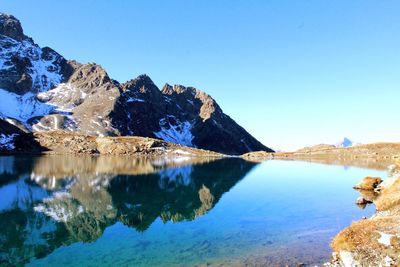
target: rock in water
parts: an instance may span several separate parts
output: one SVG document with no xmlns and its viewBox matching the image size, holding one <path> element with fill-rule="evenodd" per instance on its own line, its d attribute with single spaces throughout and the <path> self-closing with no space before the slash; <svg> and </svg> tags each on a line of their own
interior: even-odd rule
<svg viewBox="0 0 400 267">
<path fill-rule="evenodd" d="M 353 187 L 354 189 L 363 190 L 375 190 L 377 187 L 382 181 L 383 180 L 379 177 L 365 177 L 361 182 Z"/>
</svg>

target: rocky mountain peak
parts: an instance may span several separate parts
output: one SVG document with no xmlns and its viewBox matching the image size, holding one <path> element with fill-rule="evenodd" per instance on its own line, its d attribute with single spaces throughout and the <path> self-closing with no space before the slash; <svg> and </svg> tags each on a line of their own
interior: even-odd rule
<svg viewBox="0 0 400 267">
<path fill-rule="evenodd" d="M 180 94 L 185 93 L 189 91 L 188 88 L 182 85 L 174 85 L 173 87 L 173 91 L 178 94 Z M 191 89 L 190 91 L 192 91 Z"/>
<path fill-rule="evenodd" d="M 19 95 L 24 95 L 28 93 L 36 93 L 46 91 L 52 88 L 62 81 L 64 74 L 66 74 L 66 60 L 60 55 L 52 49 L 48 47 L 42 48 L 35 44 L 32 39 L 24 35 L 20 21 L 11 15 L 0 13 L 0 88 L 12 93 Z"/>
<path fill-rule="evenodd" d="M 170 84 L 166 83 L 163 88 L 162 91 L 163 94 L 168 95 L 178 94 L 182 94 L 184 95 L 189 94 L 188 96 L 192 95 L 193 96 L 197 95 L 196 94 L 197 89 L 196 89 L 192 87 L 186 87 L 182 85 L 176 84 L 172 86 Z"/>
<path fill-rule="evenodd" d="M 28 38 L 28 37 L 24 35 L 22 27 L 20 21 L 16 18 L 14 16 L 3 13 L 0 13 L 0 34 L 3 35 L 7 36 L 16 40 L 20 41 Z"/>
<path fill-rule="evenodd" d="M 102 86 L 106 84 L 111 82 L 111 79 L 106 71 L 99 65 L 95 63 L 90 63 L 88 64 L 76 64 L 75 67 L 76 68 L 74 72 L 69 79 L 68 82 L 77 83 L 82 87 L 94 89 Z"/>
<path fill-rule="evenodd" d="M 202 105 L 200 111 L 200 116 L 203 120 L 204 121 L 210 118 L 215 111 L 220 111 L 221 114 L 222 112 L 222 111 L 213 98 L 204 92 L 197 89 L 195 98 L 199 99 L 202 103 Z"/>
<path fill-rule="evenodd" d="M 173 94 L 174 90 L 173 92 L 173 86 L 169 85 L 171 84 L 166 83 L 165 84 L 162 89 L 163 90 L 161 90 L 163 94 L 168 95 L 169 95 Z"/>
<path fill-rule="evenodd" d="M 336 144 L 336 147 L 349 147 L 353 146 L 353 140 L 352 142 L 349 138 L 345 137 L 340 141 L 340 142 Z"/>
<path fill-rule="evenodd" d="M 137 78 L 130 80 L 126 82 L 120 86 L 122 91 L 122 101 L 125 102 L 130 106 L 137 106 L 137 104 L 151 103 L 157 106 L 157 109 L 161 108 L 160 106 L 163 102 L 163 97 L 161 92 L 148 75 L 142 74 L 137 77 Z"/>
<path fill-rule="evenodd" d="M 222 111 L 214 99 L 204 92 L 193 87 L 165 84 L 161 91 L 146 73 L 121 84 L 111 78 L 101 66 L 94 63 L 84 64 L 74 61 L 68 61 L 50 47 L 41 48 L 30 38 L 24 35 L 20 22 L 14 16 L 0 14 L 0 99 L 8 105 L 0 105 L 0 115 L 17 125 L 22 125 L 29 131 L 38 132 L 58 130 L 72 131 L 97 136 L 112 136 L 131 135 L 156 138 L 179 144 L 231 154 L 242 154 L 250 151 L 270 149 L 259 142 Z M 0 134 L 7 132 L 0 128 Z M 8 133 L 7 138 L 11 138 Z"/>
<path fill-rule="evenodd" d="M 139 92 L 142 94 L 160 94 L 160 91 L 148 75 L 144 74 L 141 74 L 143 75 L 139 75 L 137 78 L 127 81 L 126 83 L 122 84 L 122 87 L 123 91 L 134 91 Z"/>
<path fill-rule="evenodd" d="M 162 91 L 163 94 L 168 95 L 177 103 L 181 106 L 187 106 L 187 102 L 194 107 L 198 107 L 199 116 L 205 121 L 209 119 L 216 110 L 221 111 L 219 107 L 213 98 L 204 92 L 200 90 L 193 87 L 186 87 L 182 85 L 176 85 L 172 86 L 166 83 Z"/>
</svg>

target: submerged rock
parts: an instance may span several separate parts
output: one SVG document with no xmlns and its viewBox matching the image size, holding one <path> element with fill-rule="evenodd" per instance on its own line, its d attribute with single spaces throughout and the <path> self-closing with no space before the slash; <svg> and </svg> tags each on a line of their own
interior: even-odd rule
<svg viewBox="0 0 400 267">
<path fill-rule="evenodd" d="M 364 205 L 372 203 L 372 201 L 366 199 L 360 196 L 360 197 L 357 198 L 356 203 L 358 205 Z"/>
</svg>

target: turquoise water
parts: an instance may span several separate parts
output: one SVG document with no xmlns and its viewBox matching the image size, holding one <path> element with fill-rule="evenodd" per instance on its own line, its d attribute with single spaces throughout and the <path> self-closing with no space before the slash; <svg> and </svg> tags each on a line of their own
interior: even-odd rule
<svg viewBox="0 0 400 267">
<path fill-rule="evenodd" d="M 288 161 L 269 161 L 259 164 L 237 159 L 227 159 L 198 164 L 192 164 L 185 159 L 165 160 L 140 160 L 121 157 L 105 158 L 47 156 L 43 157 L 0 157 L 0 265 L 57 266 L 193 266 L 207 265 L 218 266 L 296 265 L 300 263 L 312 266 L 329 260 L 331 252 L 329 245 L 333 237 L 352 222 L 373 214 L 373 208 L 359 209 L 354 203 L 359 194 L 351 188 L 364 176 L 371 175 L 385 177 L 385 172 L 376 170 Z"/>
</svg>

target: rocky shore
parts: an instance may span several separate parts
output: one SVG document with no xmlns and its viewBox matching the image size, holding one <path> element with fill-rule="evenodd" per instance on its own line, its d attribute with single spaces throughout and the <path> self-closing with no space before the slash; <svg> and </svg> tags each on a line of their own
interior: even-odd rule
<svg viewBox="0 0 400 267">
<path fill-rule="evenodd" d="M 259 151 L 243 154 L 242 157 L 247 158 L 283 159 L 285 158 L 302 159 L 324 159 L 328 158 L 335 159 L 346 159 L 346 160 L 359 158 L 364 159 L 400 159 L 400 143 L 374 143 L 370 144 L 357 145 L 349 147 L 338 147 L 331 145 L 317 145 L 312 147 L 308 147 L 292 152 L 279 152 L 273 153 L 265 151 Z"/>
<path fill-rule="evenodd" d="M 376 213 L 370 218 L 361 220 L 352 224 L 337 235 L 333 240 L 331 245 L 334 251 L 332 262 L 325 265 L 333 267 L 343 266 L 400 266 L 400 165 L 400 161 L 397 162 L 389 168 L 388 178 L 382 181 L 379 177 L 366 177 L 357 185 L 354 188 L 359 191 L 361 195 L 357 200 L 357 205 L 365 205 L 372 202 L 376 208 Z"/>
<path fill-rule="evenodd" d="M 99 137 L 71 132 L 59 131 L 51 132 L 23 133 L 15 134 L 9 143 L 7 148 L 0 151 L 3 154 L 16 154 L 20 153 L 37 154 L 76 154 L 99 155 L 125 155 L 148 156 L 174 156 L 197 157 L 223 157 L 224 155 L 216 152 L 188 147 L 151 138 L 133 136 L 129 137 Z"/>
<path fill-rule="evenodd" d="M 332 261 L 324 265 L 328 267 L 389 266 L 400 266 L 400 150 L 400 143 L 375 143 L 375 144 L 359 145 L 348 147 L 339 147 L 323 145 L 305 148 L 294 152 L 287 152 L 271 153 L 263 151 L 252 152 L 242 155 L 243 159 L 251 161 L 277 160 L 299 160 L 320 163 L 364 167 L 382 170 L 387 170 L 389 165 L 388 178 L 383 180 L 379 177 L 366 177 L 358 184 L 353 188 L 360 192 L 360 196 L 354 203 L 363 209 L 366 205 L 375 205 L 376 213 L 370 218 L 365 218 L 354 223 L 339 233 L 333 240 L 331 244 L 333 250 Z"/>
<path fill-rule="evenodd" d="M 265 151 L 258 151 L 247 153 L 242 155 L 242 158 L 247 160 L 260 162 L 266 160 L 296 160 L 335 165 L 345 165 L 370 168 L 384 170 L 396 160 L 400 159 L 400 143 L 371 143 L 373 144 L 358 145 L 347 147 L 338 147 L 331 145 L 317 145 L 312 147 L 308 147 L 292 152 L 277 152 L 273 153 Z"/>
</svg>

